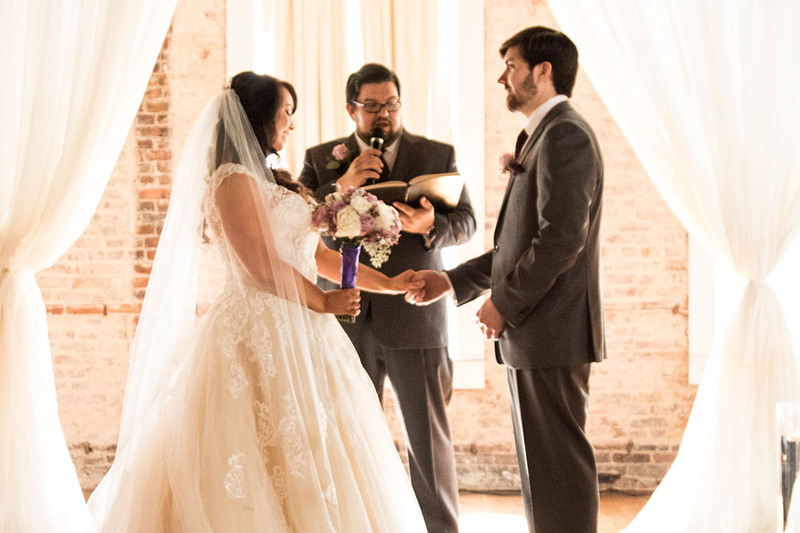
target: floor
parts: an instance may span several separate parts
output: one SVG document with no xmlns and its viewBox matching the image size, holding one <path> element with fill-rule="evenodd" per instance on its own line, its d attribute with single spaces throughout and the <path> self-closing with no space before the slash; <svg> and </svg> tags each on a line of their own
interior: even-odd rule
<svg viewBox="0 0 800 533">
<path fill-rule="evenodd" d="M 461 492 L 459 500 L 461 533 L 474 533 L 491 531 L 507 533 L 528 533 L 522 506 L 522 497 L 518 495 L 500 495 L 481 493 Z M 598 533 L 617 533 L 629 524 L 648 499 L 650 495 L 636 496 L 610 491 L 601 492 Z"/>
<path fill-rule="evenodd" d="M 491 531 L 506 533 L 528 533 L 523 511 L 521 495 L 494 494 L 473 492 L 461 492 L 459 496 L 461 533 L 484 533 Z M 636 496 L 610 491 L 601 492 L 598 533 L 617 533 L 630 522 L 646 502 L 649 496 Z M 92 491 L 84 491 L 84 495 L 87 499 Z"/>
</svg>

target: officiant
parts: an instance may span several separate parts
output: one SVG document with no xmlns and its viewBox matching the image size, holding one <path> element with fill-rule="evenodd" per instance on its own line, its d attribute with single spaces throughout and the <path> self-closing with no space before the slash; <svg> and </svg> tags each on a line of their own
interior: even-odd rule
<svg viewBox="0 0 800 533">
<path fill-rule="evenodd" d="M 386 378 L 390 379 L 405 427 L 411 480 L 429 532 L 446 533 L 458 531 L 458 491 L 454 450 L 446 409 L 452 395 L 453 365 L 448 352 L 446 305 L 444 301 L 425 307 L 408 306 L 401 296 L 362 294 L 361 313 L 353 324 L 344 325 L 381 400 Z M 299 178 L 321 200 L 334 190 L 389 180 L 407 181 L 419 175 L 457 171 L 454 146 L 409 133 L 402 127 L 400 82 L 395 73 L 383 65 L 369 62 L 350 75 L 346 84 L 346 110 L 356 126 L 352 135 L 313 146 L 306 151 L 303 170 Z M 388 276 L 409 269 L 443 269 L 441 248 L 465 243 L 475 231 L 477 221 L 465 187 L 458 203 L 453 209 L 436 208 L 423 197 L 418 207 L 396 202 L 403 229 L 400 240 L 381 269 Z M 320 286 L 330 288 L 329 282 L 320 279 Z"/>
</svg>

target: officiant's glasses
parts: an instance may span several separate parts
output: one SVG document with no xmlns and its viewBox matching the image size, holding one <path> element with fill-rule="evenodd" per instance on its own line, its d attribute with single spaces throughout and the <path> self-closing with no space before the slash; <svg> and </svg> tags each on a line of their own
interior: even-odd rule
<svg viewBox="0 0 800 533">
<path fill-rule="evenodd" d="M 384 103 L 380 103 L 372 101 L 362 103 L 355 100 L 351 102 L 352 104 L 363 108 L 367 113 L 374 114 L 380 113 L 381 109 L 385 107 L 388 112 L 394 112 L 399 110 L 401 106 L 401 103 L 399 99 L 392 99 Z"/>
</svg>

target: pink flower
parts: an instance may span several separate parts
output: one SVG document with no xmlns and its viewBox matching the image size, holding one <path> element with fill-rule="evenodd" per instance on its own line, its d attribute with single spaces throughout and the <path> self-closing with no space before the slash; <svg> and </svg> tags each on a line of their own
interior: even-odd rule
<svg viewBox="0 0 800 533">
<path fill-rule="evenodd" d="M 350 151 L 344 143 L 341 143 L 333 147 L 332 154 L 333 158 L 338 161 L 342 161 L 350 156 Z"/>
<path fill-rule="evenodd" d="M 500 168 L 506 171 L 509 167 L 514 158 L 511 153 L 502 153 L 499 158 L 500 164 Z"/>
<path fill-rule="evenodd" d="M 347 169 L 353 158 L 353 154 L 343 142 L 334 146 L 326 164 L 326 168 L 332 170 L 340 169 L 340 171 L 344 171 Z"/>
</svg>

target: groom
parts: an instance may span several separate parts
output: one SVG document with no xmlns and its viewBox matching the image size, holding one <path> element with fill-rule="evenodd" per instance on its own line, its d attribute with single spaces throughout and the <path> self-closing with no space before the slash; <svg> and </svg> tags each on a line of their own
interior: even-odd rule
<svg viewBox="0 0 800 533">
<path fill-rule="evenodd" d="M 590 364 L 606 357 L 600 284 L 600 228 L 603 182 L 603 166 L 598 144 L 591 127 L 569 102 L 578 67 L 578 51 L 565 34 L 545 27 L 531 27 L 509 38 L 499 50 L 506 68 L 498 80 L 507 90 L 507 108 L 522 113 L 527 121 L 517 140 L 514 161 L 509 164 L 510 177 L 497 221 L 492 250 L 445 273 L 429 271 L 417 274 L 427 282 L 423 292 L 408 298 L 424 305 L 450 292 L 459 305 L 492 291 L 476 315 L 483 333 L 495 343 L 496 359 L 507 366 L 507 377 L 526 516 L 531 533 L 597 533 L 598 485 L 594 451 L 584 432 L 589 388 Z"/>
<path fill-rule="evenodd" d="M 344 325 L 381 399 L 386 376 L 391 382 L 405 427 L 411 481 L 429 533 L 457 533 L 457 507 L 458 491 L 454 450 L 446 410 L 452 394 L 452 362 L 448 354 L 446 310 L 444 301 L 426 308 L 408 306 L 399 296 L 362 293 L 360 314 L 353 325 Z M 346 107 L 355 124 L 355 131 L 352 135 L 308 148 L 299 180 L 313 191 L 319 200 L 337 188 L 357 187 L 369 182 L 391 180 L 408 181 L 420 174 L 456 172 L 455 152 L 452 146 L 412 134 L 402 128 L 401 114 L 400 83 L 395 73 L 382 65 L 371 62 L 349 76 L 346 86 Z M 467 192 L 464 188 L 457 206 L 452 209 L 436 209 L 424 198 L 418 208 L 396 203 L 403 229 L 400 239 L 381 271 L 391 276 L 409 269 L 442 269 L 441 248 L 466 242 L 476 230 L 476 220 Z M 377 127 L 385 140 L 381 150 L 369 147 Z M 333 288 L 324 279 L 319 286 Z"/>
</svg>

